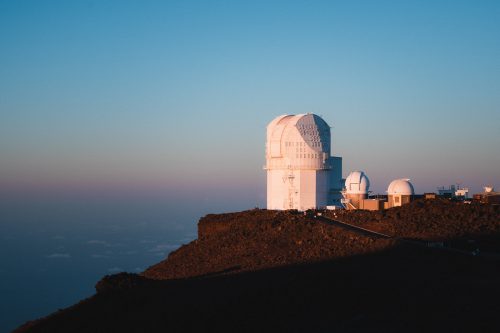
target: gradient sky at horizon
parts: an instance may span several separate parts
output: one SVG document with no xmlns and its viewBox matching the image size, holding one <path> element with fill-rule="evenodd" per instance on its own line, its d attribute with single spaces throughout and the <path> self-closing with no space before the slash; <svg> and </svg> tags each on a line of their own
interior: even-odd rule
<svg viewBox="0 0 500 333">
<path fill-rule="evenodd" d="M 418 192 L 433 191 L 438 186 L 460 182 L 478 192 L 486 184 L 500 185 L 500 3 L 496 1 L 437 1 L 42 1 L 0 1 L 0 194 L 3 198 L 54 195 L 141 195 L 145 197 L 177 195 L 188 200 L 214 200 L 213 192 L 221 202 L 236 202 L 235 196 L 247 201 L 250 208 L 265 203 L 264 145 L 266 124 L 279 114 L 318 113 L 332 126 L 333 154 L 344 157 L 344 175 L 355 169 L 366 170 L 375 192 L 383 193 L 392 178 L 411 177 Z"/>
</svg>

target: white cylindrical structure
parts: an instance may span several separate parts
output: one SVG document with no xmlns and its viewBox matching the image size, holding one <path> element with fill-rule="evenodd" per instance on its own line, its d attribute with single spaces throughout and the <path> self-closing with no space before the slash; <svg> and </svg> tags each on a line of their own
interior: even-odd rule
<svg viewBox="0 0 500 333">
<path fill-rule="evenodd" d="M 330 127 L 322 118 L 314 114 L 300 114 L 298 115 L 282 115 L 271 121 L 267 127 L 266 155 L 267 185 L 267 208 L 280 210 L 291 209 L 303 210 L 327 207 L 331 192 L 332 184 L 340 184 L 340 179 L 333 179 L 342 172 L 332 172 L 333 166 L 341 169 L 341 160 L 330 157 L 331 149 Z"/>
<path fill-rule="evenodd" d="M 391 207 L 401 206 L 402 205 L 410 202 L 414 193 L 414 188 L 410 180 L 411 179 L 403 178 L 394 180 L 390 183 L 387 191 L 388 195 L 388 206 Z"/>
<path fill-rule="evenodd" d="M 368 194 L 369 190 L 370 183 L 368 178 L 363 171 L 352 171 L 348 176 L 345 181 L 345 190 L 347 194 Z"/>
<path fill-rule="evenodd" d="M 344 195 L 346 209 L 361 209 L 361 202 L 368 197 L 369 188 L 370 184 L 369 179 L 363 171 L 352 171 L 345 180 L 344 189 L 343 195 Z"/>
</svg>

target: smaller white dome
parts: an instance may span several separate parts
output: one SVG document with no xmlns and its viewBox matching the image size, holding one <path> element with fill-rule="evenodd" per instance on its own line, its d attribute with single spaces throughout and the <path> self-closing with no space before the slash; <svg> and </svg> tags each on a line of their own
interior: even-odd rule
<svg viewBox="0 0 500 333">
<path fill-rule="evenodd" d="M 369 190 L 370 183 L 368 178 L 363 171 L 352 171 L 348 176 L 345 181 L 346 193 L 351 194 L 367 194 Z"/>
<path fill-rule="evenodd" d="M 414 190 L 413 186 L 410 182 L 410 179 L 398 179 L 394 180 L 390 183 L 387 191 L 389 195 L 414 195 Z"/>
</svg>

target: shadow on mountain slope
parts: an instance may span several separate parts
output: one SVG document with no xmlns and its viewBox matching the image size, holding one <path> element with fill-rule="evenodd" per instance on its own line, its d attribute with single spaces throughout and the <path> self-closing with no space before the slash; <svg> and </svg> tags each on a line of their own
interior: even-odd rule
<svg viewBox="0 0 500 333">
<path fill-rule="evenodd" d="M 261 332 L 265 331 L 282 332 L 420 332 L 425 331 L 438 332 L 484 332 L 500 330 L 498 315 L 500 307 L 499 261 L 415 246 L 400 244 L 391 248 L 373 253 L 335 259 L 313 263 L 297 264 L 255 271 L 208 277 L 197 277 L 174 280 L 151 280 L 138 275 L 121 274 L 105 278 L 98 287 L 98 294 L 74 306 L 37 321 L 26 324 L 15 332 Z"/>
</svg>

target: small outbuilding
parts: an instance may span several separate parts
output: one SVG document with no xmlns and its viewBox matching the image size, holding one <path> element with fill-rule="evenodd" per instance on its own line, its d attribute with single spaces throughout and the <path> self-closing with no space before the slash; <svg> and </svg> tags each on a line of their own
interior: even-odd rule
<svg viewBox="0 0 500 333">
<path fill-rule="evenodd" d="M 390 183 L 387 191 L 388 195 L 388 200 L 386 204 L 387 206 L 386 208 L 401 206 L 410 202 L 414 195 L 414 188 L 409 179 L 403 178 L 394 180 Z"/>
<path fill-rule="evenodd" d="M 345 180 L 344 189 L 342 193 L 343 197 L 343 202 L 346 209 L 361 209 L 362 203 L 364 199 L 367 199 L 370 185 L 370 181 L 366 175 L 363 171 L 352 171 Z"/>
<path fill-rule="evenodd" d="M 500 192 L 495 191 L 493 187 L 494 186 L 485 186 L 484 189 L 484 193 L 474 194 L 474 200 L 480 201 L 481 203 L 490 204 L 496 204 L 496 205 L 500 204 Z"/>
</svg>

